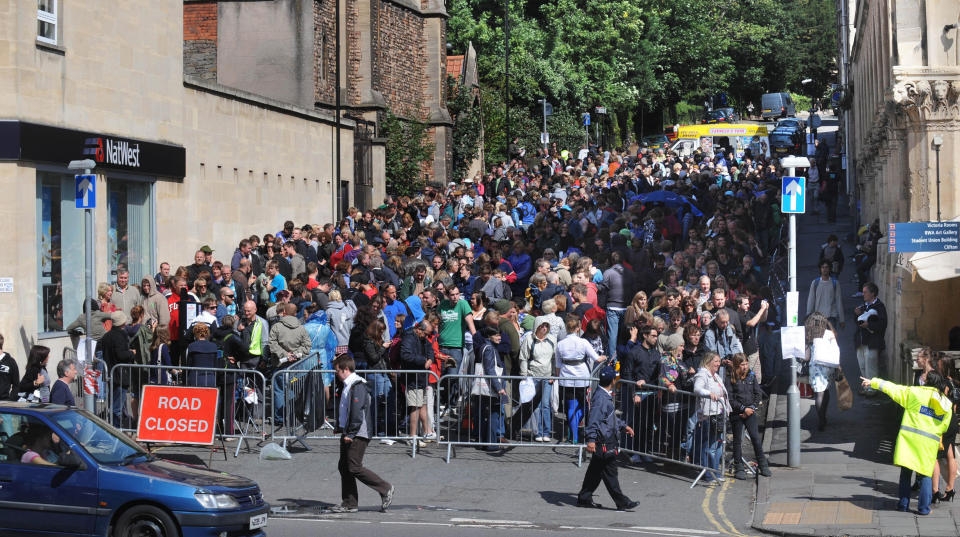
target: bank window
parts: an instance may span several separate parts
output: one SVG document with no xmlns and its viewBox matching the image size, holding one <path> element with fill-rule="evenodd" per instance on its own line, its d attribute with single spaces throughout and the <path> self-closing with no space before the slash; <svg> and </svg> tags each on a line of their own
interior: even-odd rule
<svg viewBox="0 0 960 537">
<path fill-rule="evenodd" d="M 83 210 L 75 209 L 74 188 L 74 179 L 72 175 L 38 172 L 38 236 L 39 318 L 40 332 L 58 332 L 80 315 L 84 293 L 84 229 Z"/>
<path fill-rule="evenodd" d="M 107 212 L 108 218 L 107 245 L 108 265 L 110 272 L 109 278 L 111 282 L 115 281 L 117 270 L 122 267 L 130 271 L 130 283 L 138 286 L 142 278 L 152 276 L 152 224 L 151 183 L 110 179 L 107 194 Z"/>
<path fill-rule="evenodd" d="M 38 30 L 37 39 L 42 42 L 55 45 L 58 45 L 58 15 L 57 11 L 58 5 L 58 0 L 38 0 Z"/>
<path fill-rule="evenodd" d="M 85 289 L 84 274 L 85 254 L 84 211 L 75 207 L 75 180 L 72 175 L 43 172 L 38 172 L 37 208 L 39 305 L 39 332 L 44 333 L 60 332 L 81 315 Z M 105 233 L 108 274 L 100 276 L 95 283 L 114 282 L 117 267 L 126 267 L 130 272 L 130 282 L 138 285 L 143 276 L 150 276 L 153 263 L 152 246 L 153 216 L 151 183 L 110 178 L 107 182 L 107 230 L 97 225 L 94 230 L 97 244 L 102 244 Z"/>
</svg>

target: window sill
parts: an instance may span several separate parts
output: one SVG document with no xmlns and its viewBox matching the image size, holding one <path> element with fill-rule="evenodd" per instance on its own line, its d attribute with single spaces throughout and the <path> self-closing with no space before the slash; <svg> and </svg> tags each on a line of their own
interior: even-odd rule
<svg viewBox="0 0 960 537">
<path fill-rule="evenodd" d="M 42 332 L 37 335 L 37 339 L 40 340 L 63 338 L 69 337 L 69 333 L 66 331 L 57 331 L 55 332 Z"/>
<path fill-rule="evenodd" d="M 38 40 L 36 43 L 36 48 L 44 51 L 53 53 L 61 56 L 65 56 L 66 52 L 65 48 L 61 46 L 43 42 Z"/>
</svg>

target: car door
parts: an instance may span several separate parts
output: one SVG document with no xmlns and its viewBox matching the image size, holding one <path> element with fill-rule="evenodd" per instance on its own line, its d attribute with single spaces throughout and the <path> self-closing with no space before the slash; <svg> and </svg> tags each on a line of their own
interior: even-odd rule
<svg viewBox="0 0 960 537">
<path fill-rule="evenodd" d="M 85 460 L 85 468 L 67 468 L 57 465 L 50 466 L 24 462 L 24 454 L 38 446 L 35 437 L 47 435 L 52 439 L 57 429 L 38 415 L 0 409 L 0 440 L 4 441 L 0 449 L 0 535 L 53 534 L 83 535 L 92 533 L 97 515 L 97 466 Z M 67 440 L 57 435 L 59 442 L 53 442 L 49 450 L 41 449 L 33 453 L 46 454 L 44 460 L 57 459 L 52 453 L 69 446 Z M 64 448 L 57 447 L 62 443 Z"/>
</svg>

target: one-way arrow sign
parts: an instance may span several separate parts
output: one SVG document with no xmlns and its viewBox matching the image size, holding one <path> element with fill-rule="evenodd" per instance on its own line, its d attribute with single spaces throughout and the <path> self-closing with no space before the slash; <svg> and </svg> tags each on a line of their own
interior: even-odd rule
<svg viewBox="0 0 960 537">
<path fill-rule="evenodd" d="M 75 175 L 76 185 L 75 194 L 76 208 L 81 209 L 92 209 L 96 207 L 96 188 L 95 175 L 85 175 L 80 174 Z"/>
<path fill-rule="evenodd" d="M 801 177 L 783 176 L 782 181 L 781 213 L 796 213 L 800 214 L 805 213 L 805 179 Z"/>
</svg>

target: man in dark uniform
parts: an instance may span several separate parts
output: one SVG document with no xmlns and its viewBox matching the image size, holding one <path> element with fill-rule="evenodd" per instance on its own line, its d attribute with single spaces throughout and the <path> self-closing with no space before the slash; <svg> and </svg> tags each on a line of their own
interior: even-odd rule
<svg viewBox="0 0 960 537">
<path fill-rule="evenodd" d="M 614 500 L 619 511 L 628 511 L 638 506 L 639 502 L 631 500 L 623 494 L 620 488 L 616 463 L 618 451 L 617 440 L 622 430 L 632 437 L 635 431 L 616 416 L 612 395 L 614 380 L 616 373 L 612 367 L 606 366 L 599 373 L 599 388 L 593 392 L 585 434 L 587 443 L 587 451 L 593 454 L 578 495 L 577 506 L 598 508 L 602 506 L 592 500 L 592 495 L 602 480 L 608 492 Z"/>
</svg>

